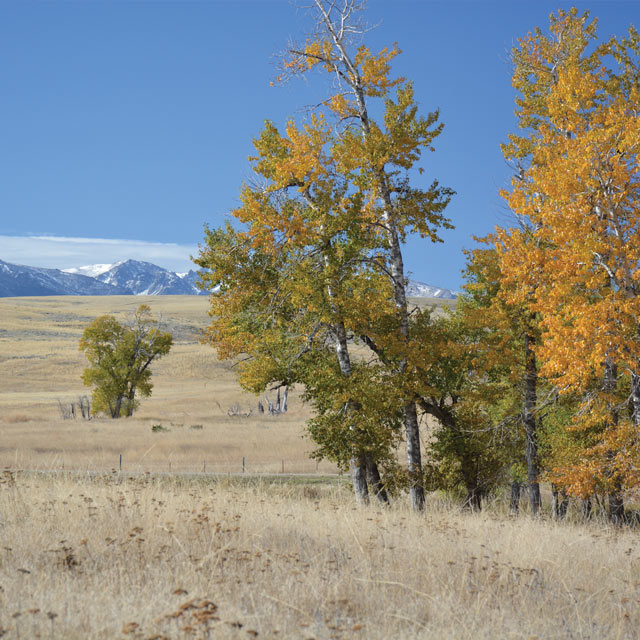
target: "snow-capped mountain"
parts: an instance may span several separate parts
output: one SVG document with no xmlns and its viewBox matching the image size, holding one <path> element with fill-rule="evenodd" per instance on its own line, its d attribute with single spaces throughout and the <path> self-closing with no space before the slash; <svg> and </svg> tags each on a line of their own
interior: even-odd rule
<svg viewBox="0 0 640 640">
<path fill-rule="evenodd" d="M 409 281 L 406 290 L 407 297 L 435 298 L 450 299 L 457 299 L 458 293 L 445 288 L 441 288 L 416 281 Z"/>
<path fill-rule="evenodd" d="M 11 264 L 0 260 L 0 297 L 35 296 L 64 295 L 119 295 L 128 293 L 127 291 L 119 287 L 106 284 L 86 275 L 66 273 L 57 269 L 40 268 Z"/>
<path fill-rule="evenodd" d="M 176 274 L 180 277 L 186 282 L 190 284 L 193 288 L 195 293 L 199 295 L 205 295 L 209 292 L 204 292 L 198 287 L 198 283 L 200 279 L 200 273 L 192 269 L 187 272 L 180 274 Z"/>
<path fill-rule="evenodd" d="M 61 270 L 66 273 L 77 274 L 83 275 L 94 278 L 109 270 L 115 266 L 115 264 L 96 264 L 92 265 L 89 265 L 76 268 L 70 268 Z"/>
<path fill-rule="evenodd" d="M 151 263 L 133 260 L 127 260 L 116 264 L 94 277 L 102 282 L 126 289 L 132 294 L 137 295 L 190 295 L 202 293 L 188 279 L 189 274 L 182 277 L 175 273 L 162 268 Z"/>
<path fill-rule="evenodd" d="M 98 264 L 63 270 L 39 268 L 10 264 L 0 260 L 0 297 L 63 295 L 207 295 L 196 284 L 199 279 L 199 273 L 191 269 L 188 273 L 177 274 L 148 262 L 128 260 L 110 264 Z M 455 299 L 458 295 L 450 290 L 415 281 L 409 281 L 406 294 L 411 297 Z"/>
</svg>

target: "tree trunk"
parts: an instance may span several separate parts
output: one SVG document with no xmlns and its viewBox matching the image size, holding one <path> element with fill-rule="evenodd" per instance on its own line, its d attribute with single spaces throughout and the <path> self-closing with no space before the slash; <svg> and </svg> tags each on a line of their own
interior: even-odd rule
<svg viewBox="0 0 640 640">
<path fill-rule="evenodd" d="M 552 485 L 552 514 L 554 519 L 564 519 L 567 513 L 569 501 L 565 490 L 559 491 L 556 485 Z"/>
<path fill-rule="evenodd" d="M 360 452 L 351 457 L 351 466 L 353 483 L 356 500 L 358 504 L 365 505 L 369 503 L 369 495 L 367 483 L 367 467 L 365 454 Z M 341 372 L 343 376 L 347 377 L 351 376 L 352 372 L 350 357 L 348 350 L 348 344 L 346 331 L 343 323 L 339 322 L 334 328 L 336 340 L 336 352 Z M 347 409 L 347 421 L 354 408 L 353 400 L 350 400 Z M 349 425 L 348 429 L 353 429 L 353 425 Z"/>
<path fill-rule="evenodd" d="M 556 486 L 552 484 L 552 515 L 555 520 L 558 516 L 559 506 L 559 492 Z"/>
<path fill-rule="evenodd" d="M 368 484 L 380 503 L 385 504 L 389 504 L 389 499 L 381 479 L 377 465 L 371 454 L 365 454 L 367 478 Z"/>
<path fill-rule="evenodd" d="M 592 503 L 590 497 L 582 500 L 581 506 L 582 518 L 585 520 L 589 520 L 592 515 Z"/>
<path fill-rule="evenodd" d="M 610 477 L 612 481 L 612 487 L 608 495 L 609 509 L 609 518 L 612 523 L 617 524 L 621 524 L 625 521 L 624 499 L 623 501 L 621 481 L 616 472 L 612 467 Z M 617 364 L 607 357 L 605 361 L 604 382 L 604 391 L 613 397 L 617 389 Z M 615 401 L 612 397 L 610 401 L 610 412 L 611 427 L 617 426 L 619 419 L 618 411 L 615 405 Z M 615 453 L 610 451 L 608 457 L 613 464 Z M 633 391 L 632 393 L 632 402 L 633 400 Z"/>
<path fill-rule="evenodd" d="M 136 389 L 135 386 L 132 386 L 127 396 L 126 409 L 126 414 L 128 418 L 133 415 L 134 408 L 135 404 L 135 393 Z"/>
<path fill-rule="evenodd" d="M 616 483 L 616 487 L 608 494 L 609 510 L 609 515 L 610 521 L 614 524 L 620 525 L 624 523 L 626 519 L 623 496 L 619 483 Z"/>
<path fill-rule="evenodd" d="M 514 480 L 511 484 L 510 507 L 510 515 L 515 516 L 519 515 L 519 511 L 521 491 L 521 482 Z"/>
<path fill-rule="evenodd" d="M 569 503 L 569 499 L 564 489 L 561 493 L 562 500 L 559 505 L 558 517 L 562 520 L 566 517 L 568 509 Z"/>
<path fill-rule="evenodd" d="M 410 495 L 411 505 L 413 510 L 420 511 L 424 509 L 425 500 L 421 460 L 421 456 L 419 432 L 416 404 L 413 401 L 404 406 L 405 429 L 406 433 L 408 460 L 408 468 L 410 487 Z"/>
<path fill-rule="evenodd" d="M 354 491 L 357 503 L 361 505 L 369 505 L 369 495 L 366 476 L 366 461 L 364 453 L 351 458 L 351 466 Z"/>
<path fill-rule="evenodd" d="M 633 422 L 636 427 L 640 427 L 640 375 L 636 373 L 632 373 L 631 376 L 631 417 Z"/>
<path fill-rule="evenodd" d="M 541 499 L 539 481 L 538 445 L 536 412 L 537 404 L 537 366 L 535 354 L 533 351 L 534 339 L 531 335 L 525 334 L 525 360 L 526 364 L 525 375 L 525 393 L 524 422 L 526 438 L 526 457 L 530 507 L 533 515 L 537 515 L 541 505 Z"/>
</svg>

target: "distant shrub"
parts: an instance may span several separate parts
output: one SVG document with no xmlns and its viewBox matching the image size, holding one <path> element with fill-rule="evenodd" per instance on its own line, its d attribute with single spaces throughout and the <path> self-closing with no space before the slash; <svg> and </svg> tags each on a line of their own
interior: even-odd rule
<svg viewBox="0 0 640 640">
<path fill-rule="evenodd" d="M 203 425 L 201 424 L 192 424 L 194 425 L 190 425 L 190 429 L 197 430 L 201 430 L 203 429 Z"/>
<path fill-rule="evenodd" d="M 151 426 L 151 431 L 155 433 L 160 432 L 167 432 L 170 430 L 169 429 L 160 424 L 155 424 Z"/>
</svg>

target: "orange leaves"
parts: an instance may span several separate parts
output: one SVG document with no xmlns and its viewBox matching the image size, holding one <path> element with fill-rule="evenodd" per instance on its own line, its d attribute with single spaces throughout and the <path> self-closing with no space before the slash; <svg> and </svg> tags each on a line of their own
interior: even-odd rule
<svg viewBox="0 0 640 640">
<path fill-rule="evenodd" d="M 596 490 L 614 490 L 617 482 L 630 487 L 640 479 L 628 462 L 640 452 L 631 435 L 632 422 L 625 401 L 632 376 L 640 370 L 640 227 L 638 160 L 640 135 L 635 98 L 638 81 L 638 51 L 611 56 L 621 46 L 613 41 L 588 49 L 587 45 L 595 38 L 595 23 L 573 10 L 552 16 L 549 36 L 537 30 L 522 41 L 514 54 L 514 85 L 521 94 L 516 101 L 522 135 L 512 136 L 503 151 L 520 168 L 509 190 L 502 194 L 522 224 L 518 228 L 498 231 L 495 238 L 502 280 L 501 297 L 509 304 L 518 304 L 541 319 L 541 344 L 535 349 L 541 373 L 560 389 L 566 398 L 574 397 L 573 418 L 557 426 L 550 455 L 550 479 L 582 497 Z"/>
<path fill-rule="evenodd" d="M 623 327 L 628 326 L 637 310 L 621 312 L 640 264 L 638 216 L 634 212 L 640 199 L 640 189 L 634 175 L 637 170 L 637 142 L 638 121 L 627 95 L 617 89 L 613 95 L 606 90 L 609 77 L 626 70 L 605 69 L 606 46 L 587 54 L 584 48 L 595 35 L 595 25 L 575 12 L 561 12 L 551 20 L 550 38 L 538 32 L 524 40 L 515 58 L 518 63 L 513 77 L 522 93 L 521 122 L 531 130 L 526 142 L 514 136 L 505 150 L 516 158 L 520 147 L 529 154 L 530 163 L 512 183 L 511 192 L 503 194 L 512 210 L 520 215 L 530 230 L 524 235 L 517 231 L 501 237 L 504 276 L 538 288 L 533 309 L 541 313 L 546 336 L 543 347 L 546 370 L 577 384 L 587 359 L 590 367 L 597 367 L 605 351 L 628 352 L 624 359 L 632 365 L 638 351 Z M 605 325 L 605 335 L 615 335 L 624 347 L 603 340 L 599 327 Z M 626 140 L 633 141 L 633 147 L 625 147 Z"/>
<path fill-rule="evenodd" d="M 286 128 L 287 138 L 285 142 L 289 152 L 286 158 L 280 164 L 278 168 L 282 186 L 286 185 L 287 181 L 299 183 L 299 188 L 304 189 L 308 185 L 327 176 L 329 160 L 324 152 L 324 148 L 330 138 L 330 134 L 327 125 L 323 116 L 314 114 L 311 118 L 311 124 L 305 125 L 301 131 L 293 121 L 289 121 Z"/>
<path fill-rule="evenodd" d="M 309 122 L 300 129 L 292 119 L 287 123 L 285 136 L 281 135 L 273 123 L 266 121 L 264 130 L 254 143 L 258 155 L 249 158 L 254 162 L 254 170 L 272 183 L 266 187 L 266 191 L 274 191 L 293 186 L 303 190 L 313 182 L 327 175 L 330 164 L 325 148 L 332 135 L 323 115 L 313 114 Z"/>
</svg>

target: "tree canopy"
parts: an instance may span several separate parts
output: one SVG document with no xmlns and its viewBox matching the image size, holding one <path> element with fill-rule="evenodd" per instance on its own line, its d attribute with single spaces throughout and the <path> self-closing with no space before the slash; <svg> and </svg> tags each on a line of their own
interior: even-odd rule
<svg viewBox="0 0 640 640">
<path fill-rule="evenodd" d="M 113 418 L 119 418 L 123 415 L 131 416 L 138 403 L 136 397 L 147 397 L 151 395 L 152 389 L 150 364 L 155 360 L 169 353 L 173 340 L 171 333 L 160 330 L 159 322 L 152 317 L 150 306 L 140 304 L 130 322 L 122 324 L 113 316 L 105 315 L 98 317 L 85 328 L 78 348 L 84 352 L 90 364 L 84 371 L 83 380 L 85 385 L 93 387 L 92 401 L 94 413 L 104 412 Z"/>
</svg>

